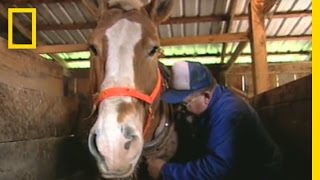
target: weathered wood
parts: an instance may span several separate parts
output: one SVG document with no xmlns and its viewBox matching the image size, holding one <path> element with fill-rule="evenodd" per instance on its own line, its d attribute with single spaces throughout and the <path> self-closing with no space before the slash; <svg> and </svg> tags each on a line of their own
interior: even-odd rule
<svg viewBox="0 0 320 180">
<path fill-rule="evenodd" d="M 73 173 L 89 163 L 88 155 L 83 145 L 80 144 L 75 138 L 69 137 L 63 137 L 61 138 L 51 138 L 26 141 L 0 143 L 0 179 L 5 180 L 53 180 L 60 179 Z"/>
<path fill-rule="evenodd" d="M 54 97 L 49 96 L 42 92 L 23 88 L 16 88 L 0 83 L 0 142 L 17 141 L 29 139 L 36 139 L 55 136 L 55 137 L 60 136 L 68 135 L 72 134 L 76 123 L 79 103 L 76 98 Z"/>
<path fill-rule="evenodd" d="M 311 179 L 311 162 L 312 132 L 311 134 L 312 120 L 311 111 L 312 107 L 311 99 L 307 100 L 299 100 L 294 102 L 278 104 L 265 107 L 258 109 L 259 115 L 273 138 L 279 145 L 284 155 L 283 171 L 285 179 L 299 180 L 306 179 Z"/>
<path fill-rule="evenodd" d="M 272 131 L 273 137 L 277 140 L 281 147 L 285 156 L 284 167 L 284 173 L 287 178 L 286 179 L 300 180 L 301 179 L 311 179 L 311 166 L 312 162 L 311 157 L 312 137 L 311 129 L 312 125 L 311 116 L 311 100 L 307 101 L 302 101 L 297 103 L 291 104 L 285 104 L 276 106 L 268 109 L 264 109 L 258 112 L 261 114 L 268 114 L 269 118 L 265 120 L 267 121 L 272 119 L 272 122 L 266 123 L 267 128 Z"/>
<path fill-rule="evenodd" d="M 285 41 L 292 40 L 290 41 L 306 40 L 310 40 L 312 39 L 312 35 L 296 35 L 292 36 L 279 36 L 271 37 L 267 37 L 267 41 Z"/>
<path fill-rule="evenodd" d="M 232 86 L 229 87 L 230 89 L 231 90 L 235 93 L 239 95 L 241 97 L 246 98 L 244 99 L 249 99 L 248 95 L 244 92 Z"/>
<path fill-rule="evenodd" d="M 280 86 L 284 84 L 288 83 L 294 80 L 294 74 L 288 73 L 282 73 L 278 75 L 279 84 Z"/>
<path fill-rule="evenodd" d="M 33 50 L 31 50 L 35 53 L 42 54 L 47 53 L 51 53 L 70 52 L 74 52 L 85 51 L 89 50 L 89 45 L 87 44 L 68 44 L 64 45 L 46 45 L 38 46 L 37 49 Z"/>
<path fill-rule="evenodd" d="M 266 46 L 266 34 L 264 24 L 265 20 L 264 15 L 265 15 L 261 6 L 261 1 L 257 0 L 251 0 L 249 6 L 249 31 L 250 43 L 252 55 L 251 54 L 252 60 L 253 78 L 254 94 L 256 95 L 261 93 L 270 89 L 269 79 L 268 72 L 267 51 Z"/>
<path fill-rule="evenodd" d="M 257 111 L 264 124 L 274 139 L 279 144 L 284 156 L 284 175 L 283 179 L 301 180 L 302 179 L 311 179 L 311 165 L 312 129 L 312 99 L 311 95 L 312 83 L 311 81 L 312 77 L 311 75 L 304 78 L 300 79 L 263 93 L 251 99 L 251 102 Z"/>
<path fill-rule="evenodd" d="M 232 75 L 227 75 L 226 81 L 227 79 L 227 85 L 229 86 L 233 86 L 233 87 L 238 89 L 241 90 L 242 90 L 242 75 L 238 74 L 239 75 L 234 75 L 230 76 Z"/>
<path fill-rule="evenodd" d="M 248 41 L 248 37 L 247 33 L 230 33 L 228 34 L 223 34 L 213 35 L 203 36 L 185 37 L 181 37 L 169 38 L 161 39 L 160 44 L 163 46 L 179 45 L 198 44 L 219 43 L 224 42 L 233 42 L 244 41 Z"/>
<path fill-rule="evenodd" d="M 71 24 L 51 25 L 39 24 L 37 30 L 40 31 L 50 31 L 69 30 L 87 29 L 92 29 L 96 27 L 97 25 L 97 23 L 95 22 L 88 22 L 86 23 L 75 23 Z"/>
<path fill-rule="evenodd" d="M 312 69 L 312 63 L 310 62 L 291 62 L 289 63 L 269 63 L 268 66 L 268 70 L 270 74 L 293 73 L 299 74 L 303 73 L 310 74 Z M 235 64 L 231 70 L 227 72 L 231 75 L 238 74 L 250 74 L 252 73 L 250 64 Z M 298 79 L 301 76 L 297 76 Z"/>
<path fill-rule="evenodd" d="M 286 103 L 303 100 L 311 100 L 312 96 L 311 89 L 312 91 L 312 75 L 310 75 L 292 82 L 266 92 L 259 95 L 260 96 L 254 97 L 252 99 L 252 104 L 257 108 L 271 105 L 280 104 L 285 102 Z"/>
<path fill-rule="evenodd" d="M 63 80 L 62 82 L 63 74 L 63 69 L 59 65 L 54 62 L 50 62 L 33 53 L 29 51 L 11 50 L 7 50 L 7 41 L 1 38 L 0 39 L 0 82 L 11 85 L 17 87 L 22 87 L 42 91 L 52 95 L 60 96 L 63 95 Z"/>
<path fill-rule="evenodd" d="M 300 72 L 296 73 L 297 77 L 297 79 L 298 79 L 302 78 L 311 74 L 311 70 L 310 72 Z"/>
</svg>

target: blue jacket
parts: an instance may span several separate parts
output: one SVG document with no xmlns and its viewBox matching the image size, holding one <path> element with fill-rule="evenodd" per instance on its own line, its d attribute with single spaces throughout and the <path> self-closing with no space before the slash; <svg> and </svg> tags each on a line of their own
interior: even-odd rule
<svg viewBox="0 0 320 180">
<path fill-rule="evenodd" d="M 213 96 L 205 113 L 205 117 L 200 124 L 202 141 L 204 141 L 205 154 L 200 158 L 185 164 L 175 163 L 168 163 L 163 166 L 161 173 L 164 180 L 186 180 L 190 179 L 213 180 L 221 180 L 242 179 L 246 180 L 255 179 L 277 179 L 279 174 L 281 163 L 281 155 L 279 150 L 262 125 L 257 114 L 250 105 L 226 88 L 222 86 L 218 85 L 215 90 Z"/>
</svg>

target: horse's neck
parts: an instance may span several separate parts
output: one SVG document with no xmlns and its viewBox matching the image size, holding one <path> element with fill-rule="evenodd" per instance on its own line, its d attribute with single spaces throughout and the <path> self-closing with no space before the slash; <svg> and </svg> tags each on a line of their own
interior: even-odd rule
<svg viewBox="0 0 320 180">
<path fill-rule="evenodd" d="M 170 83 L 171 77 L 171 72 L 168 67 L 166 67 L 163 63 L 159 62 L 158 65 L 158 66 L 163 77 L 166 84 L 167 82 L 167 85 L 169 81 Z"/>
<path fill-rule="evenodd" d="M 146 132 L 143 133 L 144 137 L 144 142 L 147 143 L 153 139 L 155 131 L 156 131 L 157 127 L 158 127 L 161 120 L 160 115 L 161 117 L 160 100 L 156 100 L 151 106 L 151 113 L 150 110 L 147 110 L 146 121 L 148 121 L 149 122 L 145 122 L 146 128 L 148 128 L 143 130 L 147 132 L 145 133 Z"/>
<path fill-rule="evenodd" d="M 151 142 L 145 143 L 145 144 L 143 152 L 143 155 L 147 157 L 153 157 L 162 158 L 165 160 L 169 160 L 175 154 L 177 147 L 177 136 L 175 131 L 175 127 L 173 121 L 173 117 L 171 108 L 168 104 L 161 103 L 159 115 L 157 118 L 160 118 L 160 122 L 159 125 L 155 131 L 155 135 Z"/>
</svg>

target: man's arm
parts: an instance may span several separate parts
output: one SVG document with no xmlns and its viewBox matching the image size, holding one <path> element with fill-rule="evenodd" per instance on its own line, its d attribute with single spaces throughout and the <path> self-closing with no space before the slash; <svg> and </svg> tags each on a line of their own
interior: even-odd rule
<svg viewBox="0 0 320 180">
<path fill-rule="evenodd" d="M 212 180 L 217 179 L 222 179 L 231 173 L 234 166 L 235 156 L 235 148 L 237 139 L 238 123 L 241 116 L 239 113 L 228 113 L 215 118 L 213 124 L 210 125 L 210 129 L 211 127 L 208 143 L 208 153 L 206 156 L 195 161 L 192 161 L 185 164 L 172 163 L 168 163 L 164 165 L 161 172 L 163 179 L 208 179 Z"/>
</svg>

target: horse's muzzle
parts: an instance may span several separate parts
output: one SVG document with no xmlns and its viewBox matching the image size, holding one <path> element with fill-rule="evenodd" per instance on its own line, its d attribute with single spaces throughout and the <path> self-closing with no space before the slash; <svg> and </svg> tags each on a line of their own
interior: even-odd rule
<svg viewBox="0 0 320 180">
<path fill-rule="evenodd" d="M 102 177 L 110 179 L 109 178 L 115 179 L 113 178 L 126 178 L 130 176 L 134 170 L 134 168 L 132 164 L 130 164 L 126 170 L 117 171 L 111 170 L 108 167 L 107 163 L 104 158 L 99 152 L 97 147 L 96 138 L 96 134 L 92 133 L 89 134 L 88 143 L 89 149 L 92 155 L 93 155 L 97 162 L 98 167 Z"/>
</svg>

